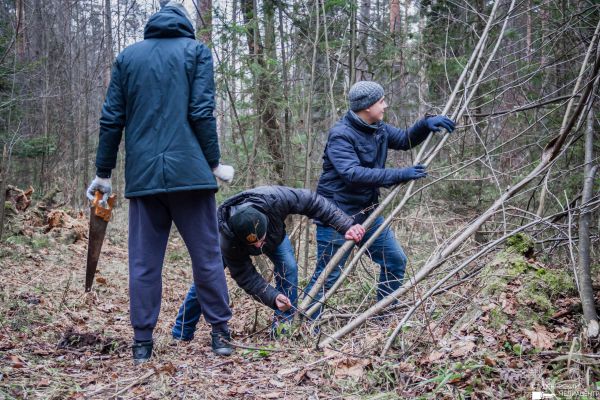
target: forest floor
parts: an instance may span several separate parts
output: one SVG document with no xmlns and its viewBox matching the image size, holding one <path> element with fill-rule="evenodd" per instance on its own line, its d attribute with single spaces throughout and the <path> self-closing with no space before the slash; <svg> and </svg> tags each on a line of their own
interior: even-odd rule
<svg viewBox="0 0 600 400">
<path fill-rule="evenodd" d="M 0 399 L 153 399 L 176 398 L 310 399 L 481 398 L 535 398 L 534 392 L 557 395 L 553 398 L 600 398 L 599 356 L 594 355 L 594 345 L 583 340 L 580 332 L 581 312 L 576 290 L 561 266 L 555 266 L 509 251 L 499 253 L 481 269 L 476 279 L 466 280 L 426 305 L 427 312 L 415 317 L 385 358 L 380 356 L 384 342 L 403 315 L 402 307 L 386 318 L 374 319 L 342 341 L 336 349 L 316 350 L 314 337 L 304 330 L 275 341 L 269 338 L 270 311 L 252 300 L 230 281 L 233 316 L 231 323 L 234 342 L 254 349 L 237 348 L 233 356 L 224 359 L 211 353 L 208 326 L 202 323 L 194 340 L 188 343 L 172 342 L 170 327 L 192 279 L 186 248 L 178 234 L 171 235 L 163 273 L 163 298 L 159 322 L 155 332 L 155 354 L 151 362 L 137 367 L 131 361 L 128 286 L 126 212 L 117 209 L 108 232 L 92 294 L 84 294 L 87 222 L 83 213 L 70 210 L 54 210 L 40 205 L 10 215 L 7 238 L 0 246 Z M 351 294 L 362 289 L 361 278 L 349 283 L 337 304 L 353 301 L 359 306 Z M 341 317 L 322 329 L 326 335 L 345 320 Z"/>
</svg>

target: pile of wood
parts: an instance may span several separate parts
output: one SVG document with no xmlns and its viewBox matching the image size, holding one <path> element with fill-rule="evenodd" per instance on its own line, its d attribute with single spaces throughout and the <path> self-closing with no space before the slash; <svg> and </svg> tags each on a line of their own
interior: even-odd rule
<svg viewBox="0 0 600 400">
<path fill-rule="evenodd" d="M 15 236 L 23 236 L 31 238 L 37 235 L 46 235 L 59 242 L 66 244 L 71 244 L 87 238 L 87 222 L 83 212 L 64 208 L 56 199 L 61 190 L 57 189 L 50 190 L 46 196 L 32 205 L 32 196 L 35 190 L 31 187 L 25 190 L 9 185 L 6 190 L 4 238 Z"/>
</svg>

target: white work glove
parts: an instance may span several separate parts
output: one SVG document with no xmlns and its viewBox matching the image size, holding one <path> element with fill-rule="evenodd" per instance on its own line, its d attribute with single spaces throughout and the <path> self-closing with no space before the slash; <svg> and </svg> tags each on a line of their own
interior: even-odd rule
<svg viewBox="0 0 600 400">
<path fill-rule="evenodd" d="M 227 183 L 229 183 L 233 180 L 234 174 L 234 169 L 232 166 L 221 164 L 220 163 L 217 167 L 212 170 L 213 173 L 215 177 Z"/>
<path fill-rule="evenodd" d="M 88 199 L 92 201 L 94 200 L 96 191 L 99 191 L 103 193 L 103 197 L 100 203 L 102 207 L 107 208 L 107 201 L 109 197 L 112 193 L 112 186 L 110 178 L 101 178 L 96 176 L 88 188 L 86 194 Z"/>
</svg>

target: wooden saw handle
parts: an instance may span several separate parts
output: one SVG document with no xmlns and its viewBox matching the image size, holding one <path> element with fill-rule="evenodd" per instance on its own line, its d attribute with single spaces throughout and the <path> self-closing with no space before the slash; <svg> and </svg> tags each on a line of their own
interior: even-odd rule
<svg viewBox="0 0 600 400">
<path fill-rule="evenodd" d="M 95 215 L 107 222 L 110 220 L 112 212 L 116 199 L 116 194 L 112 194 L 107 200 L 108 208 L 105 208 L 100 205 L 100 201 L 101 201 L 103 197 L 103 193 L 99 191 L 96 191 L 94 201 L 93 199 L 92 205 L 95 209 Z"/>
</svg>

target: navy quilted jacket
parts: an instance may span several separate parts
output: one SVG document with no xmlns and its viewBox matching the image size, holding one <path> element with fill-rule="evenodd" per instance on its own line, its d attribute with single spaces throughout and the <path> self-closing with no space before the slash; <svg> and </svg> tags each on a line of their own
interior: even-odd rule
<svg viewBox="0 0 600 400">
<path fill-rule="evenodd" d="M 126 188 L 126 198 L 168 192 L 203 189 L 217 190 L 217 184 L 211 170 L 218 165 L 220 154 L 214 114 L 214 85 L 212 56 L 209 48 L 196 40 L 192 25 L 182 12 L 172 7 L 165 7 L 150 18 L 145 28 L 144 40 L 128 47 L 119 54 L 114 62 L 111 79 L 100 119 L 100 134 L 96 162 L 97 176 L 108 177 L 115 166 L 119 144 L 124 130 L 126 158 L 125 168 Z"/>
<path fill-rule="evenodd" d="M 323 169 L 318 184 L 317 193 L 331 201 L 347 214 L 354 217 L 356 223 L 362 223 L 374 205 L 378 203 L 379 193 L 379 188 L 391 186 L 404 181 L 398 168 L 385 168 L 388 148 L 399 150 L 407 150 L 421 143 L 426 139 L 430 132 L 424 119 L 420 120 L 407 130 L 397 128 L 383 122 L 373 125 L 368 125 L 353 112 L 349 112 L 330 129 L 323 157 Z"/>
</svg>

